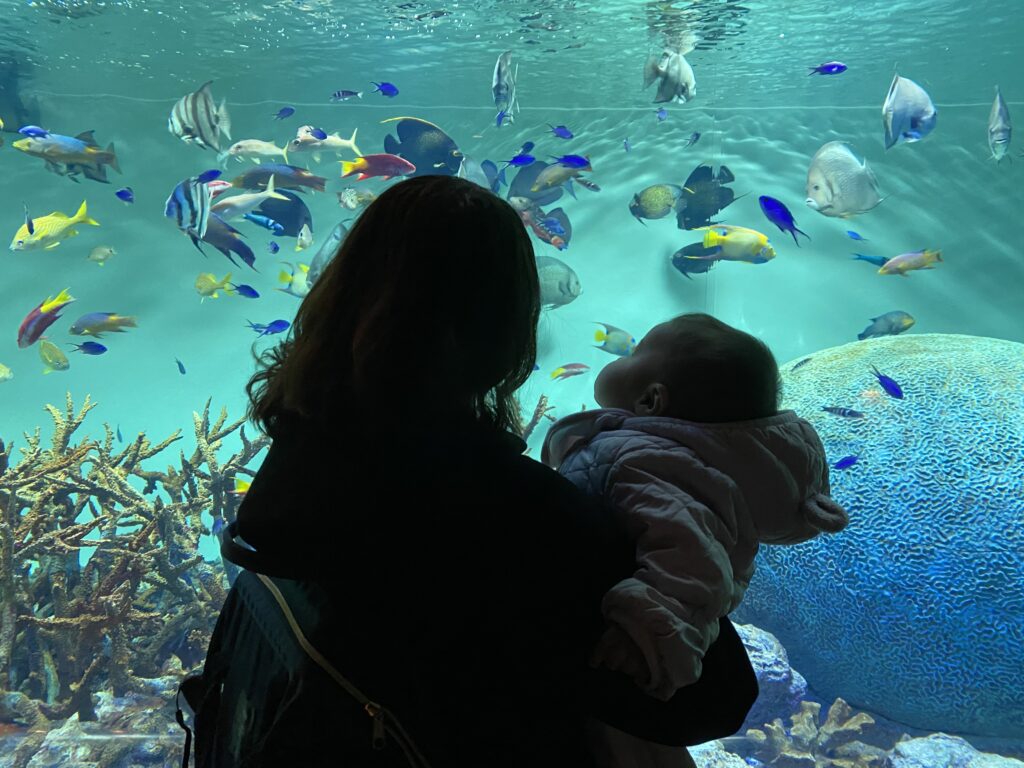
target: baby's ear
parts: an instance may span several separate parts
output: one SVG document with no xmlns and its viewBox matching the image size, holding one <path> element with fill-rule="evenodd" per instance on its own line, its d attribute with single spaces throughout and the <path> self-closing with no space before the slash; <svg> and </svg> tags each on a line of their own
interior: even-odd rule
<svg viewBox="0 0 1024 768">
<path fill-rule="evenodd" d="M 662 416 L 667 412 L 670 404 L 668 389 L 663 383 L 655 382 L 647 386 L 640 398 L 634 404 L 633 412 L 640 416 Z"/>
</svg>

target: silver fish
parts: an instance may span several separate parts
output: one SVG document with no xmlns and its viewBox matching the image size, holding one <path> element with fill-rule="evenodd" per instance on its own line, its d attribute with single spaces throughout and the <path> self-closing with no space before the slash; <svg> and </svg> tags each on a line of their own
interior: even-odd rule
<svg viewBox="0 0 1024 768">
<path fill-rule="evenodd" d="M 885 146 L 887 150 L 901 141 L 911 143 L 921 140 L 934 129 L 937 119 L 937 111 L 928 94 L 918 84 L 897 74 L 894 77 L 882 108 L 883 124 L 885 131 Z"/>
<path fill-rule="evenodd" d="M 542 305 L 547 308 L 554 308 L 568 304 L 575 300 L 582 292 L 579 278 L 572 268 L 557 258 L 539 255 L 536 259 Z"/>
<path fill-rule="evenodd" d="M 518 63 L 513 67 L 511 51 L 505 51 L 498 58 L 495 65 L 492 81 L 492 94 L 495 106 L 499 115 L 499 126 L 506 116 L 510 124 L 514 121 L 513 111 L 519 111 L 519 107 L 516 97 L 516 80 L 518 73 Z"/>
<path fill-rule="evenodd" d="M 311 262 L 306 277 L 306 282 L 310 289 L 322 274 L 327 265 L 335 256 L 348 232 L 348 228 L 343 222 L 339 222 L 332 230 L 327 240 L 323 243 Z"/>
<path fill-rule="evenodd" d="M 998 163 L 1007 155 L 1011 138 L 1012 128 L 1009 112 L 1006 103 L 1001 95 L 1000 88 L 996 86 L 995 98 L 991 110 L 988 123 L 988 144 L 994 160 Z"/>
<path fill-rule="evenodd" d="M 457 177 L 469 180 L 487 189 L 491 189 L 491 181 L 487 176 L 480 163 L 474 160 L 468 156 L 464 155 L 457 173 Z"/>
<path fill-rule="evenodd" d="M 807 194 L 806 204 L 811 208 L 828 217 L 847 217 L 865 212 L 877 206 L 881 201 L 877 186 L 877 181 L 866 160 L 859 160 L 847 144 L 836 140 L 823 145 L 814 156 L 808 170 L 806 190 Z"/>
<path fill-rule="evenodd" d="M 219 137 L 221 133 L 230 141 L 230 120 L 224 99 L 216 108 L 210 88 L 212 81 L 208 81 L 196 91 L 181 98 L 174 106 L 168 119 L 168 131 L 177 136 L 187 143 L 194 143 L 202 148 L 209 148 L 220 151 Z"/>
<path fill-rule="evenodd" d="M 655 80 L 660 80 L 654 103 L 676 102 L 685 103 L 695 97 L 696 86 L 695 77 L 692 69 L 682 53 L 676 50 L 665 49 L 660 55 L 651 55 L 644 66 L 644 88 L 649 87 Z"/>
</svg>

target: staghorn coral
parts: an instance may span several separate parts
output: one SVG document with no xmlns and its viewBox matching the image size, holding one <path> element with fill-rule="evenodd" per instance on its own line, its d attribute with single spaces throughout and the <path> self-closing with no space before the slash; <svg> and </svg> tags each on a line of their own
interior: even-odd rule
<svg viewBox="0 0 1024 768">
<path fill-rule="evenodd" d="M 522 426 L 521 433 L 523 441 L 528 441 L 531 435 L 540 422 L 545 418 L 552 422 L 556 420 L 548 413 L 556 408 L 548 404 L 548 399 L 546 395 L 541 395 L 530 419 L 526 424 Z"/>
<path fill-rule="evenodd" d="M 30 725 L 32 734 L 44 734 L 49 722 L 75 715 L 84 722 L 95 718 L 94 693 L 105 688 L 118 695 L 146 689 L 142 679 L 155 676 L 173 653 L 189 668 L 199 662 L 227 589 L 222 569 L 209 566 L 197 552 L 200 536 L 210 533 L 201 520 L 201 512 L 231 520 L 238 500 L 230 491 L 236 475 L 254 474 L 247 466 L 267 443 L 266 438 L 247 439 L 241 420 L 228 423 L 225 409 L 211 423 L 209 399 L 193 420 L 196 446 L 189 457 L 180 451 L 177 464 L 161 472 L 141 466 L 181 439 L 180 430 L 155 445 L 142 433 L 120 450 L 115 448 L 112 430 L 104 423 L 102 438 L 74 438 L 94 403 L 88 398 L 77 412 L 69 393 L 64 410 L 46 405 L 54 424 L 52 441 L 44 447 L 39 428 L 28 435 L 15 463 L 9 446 L 0 441 L 0 700 L 17 702 L 0 714 Z M 241 442 L 241 450 L 225 460 L 217 457 L 225 439 L 232 436 Z M 80 549 L 94 549 L 82 566 Z M 31 738 L 18 749 L 31 753 Z"/>
<path fill-rule="evenodd" d="M 800 711 L 790 716 L 791 725 L 787 728 L 779 718 L 759 729 L 748 729 L 744 737 L 733 737 L 724 741 L 729 750 L 754 761 L 754 765 L 771 766 L 775 768 L 883 768 L 888 750 L 876 744 L 865 743 L 864 739 L 875 741 L 866 730 L 876 722 L 866 712 L 855 713 L 845 701 L 837 699 L 829 709 L 824 723 L 819 725 L 821 705 L 815 702 L 801 701 Z"/>
</svg>

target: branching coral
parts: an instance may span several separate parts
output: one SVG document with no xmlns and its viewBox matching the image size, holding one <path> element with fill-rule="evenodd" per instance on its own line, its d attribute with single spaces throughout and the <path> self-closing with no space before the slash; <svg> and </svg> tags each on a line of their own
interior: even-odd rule
<svg viewBox="0 0 1024 768">
<path fill-rule="evenodd" d="M 521 431 L 522 440 L 527 441 L 532 433 L 539 424 L 545 418 L 550 421 L 556 420 L 548 413 L 556 408 L 548 404 L 548 399 L 546 395 L 541 395 L 535 408 L 532 417 L 523 427 Z"/>
<path fill-rule="evenodd" d="M 40 716 L 51 721 L 77 713 L 81 721 L 95 718 L 93 693 L 107 687 L 116 695 L 145 688 L 138 678 L 155 676 L 173 652 L 189 667 L 202 658 L 206 640 L 227 591 L 222 569 L 210 567 L 197 552 L 200 536 L 210 533 L 201 520 L 201 512 L 231 520 L 238 500 L 231 492 L 235 476 L 254 474 L 247 466 L 267 443 L 266 438 L 247 439 L 241 420 L 228 423 L 225 410 L 211 423 L 208 400 L 201 413 L 194 413 L 195 450 L 161 473 L 141 466 L 181 439 L 180 430 L 155 445 L 142 433 L 122 448 L 115 448 L 113 433 L 106 424 L 101 439 L 73 438 L 94 405 L 88 397 L 77 412 L 69 394 L 64 409 L 46 406 L 55 426 L 49 448 L 43 445 L 40 428 L 27 435 L 16 464 L 9 447 L 0 442 L 0 694 L 21 694 L 23 716 L 38 730 Z M 217 456 L 229 436 L 241 443 L 241 449 L 224 461 Z M 93 548 L 84 566 L 81 549 Z"/>
<path fill-rule="evenodd" d="M 735 737 L 725 740 L 728 749 L 753 760 L 755 765 L 771 766 L 775 768 L 880 768 L 885 764 L 886 750 L 875 744 L 866 743 L 861 739 L 871 740 L 866 730 L 876 722 L 866 712 L 855 713 L 845 701 L 837 699 L 829 709 L 824 723 L 819 725 L 821 704 L 803 701 L 800 710 L 790 717 L 791 725 L 788 729 L 779 718 L 759 729 L 749 729 L 744 737 Z"/>
</svg>

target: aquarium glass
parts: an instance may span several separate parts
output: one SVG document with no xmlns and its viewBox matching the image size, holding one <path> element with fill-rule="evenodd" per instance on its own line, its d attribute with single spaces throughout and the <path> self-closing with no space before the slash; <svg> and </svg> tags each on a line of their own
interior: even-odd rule
<svg viewBox="0 0 1024 768">
<path fill-rule="evenodd" d="M 178 680 L 198 670 L 230 576 L 213 533 L 231 519 L 264 454 L 266 440 L 244 417 L 255 354 L 284 339 L 312 276 L 374 195 L 398 181 L 368 161 L 371 179 L 342 178 L 358 155 L 398 154 L 436 173 L 459 173 L 512 197 L 534 244 L 546 292 L 538 333 L 538 368 L 520 392 L 530 454 L 536 457 L 551 419 L 592 407 L 594 377 L 629 341 L 681 312 L 707 312 L 766 341 L 781 365 L 785 402 L 818 428 L 832 463 L 833 495 L 851 511 L 851 528 L 834 538 L 762 555 L 747 601 L 735 617 L 757 662 L 782 668 L 730 749 L 756 766 L 776 764 L 753 730 L 780 717 L 787 748 L 821 757 L 827 746 L 799 742 L 793 723 L 845 723 L 862 711 L 873 721 L 857 738 L 891 754 L 903 732 L 952 761 L 979 750 L 1018 757 L 1024 749 L 1024 709 L 1017 684 L 1024 661 L 1024 302 L 1024 161 L 1011 119 L 1024 115 L 1024 23 L 1016 0 L 830 3 L 801 0 L 545 0 L 279 1 L 3 0 L 0 30 L 0 227 L 8 241 L 0 287 L 0 765 L 25 766 L 47 738 L 46 765 L 176 764 L 182 744 L 172 701 Z M 274 178 L 287 199 L 216 205 L 266 188 L 266 163 L 288 163 Z M 899 401 L 881 387 L 871 368 L 898 381 L 907 396 Z M 508 186 L 543 165 L 551 184 Z M 197 230 L 205 207 L 237 216 Z M 412 146 L 425 135 L 441 141 L 435 155 Z M 861 421 L 821 410 L 824 406 L 860 410 Z M 858 673 L 877 659 L 880 678 Z M 895 144 L 887 149 L 884 104 Z"/>
</svg>

